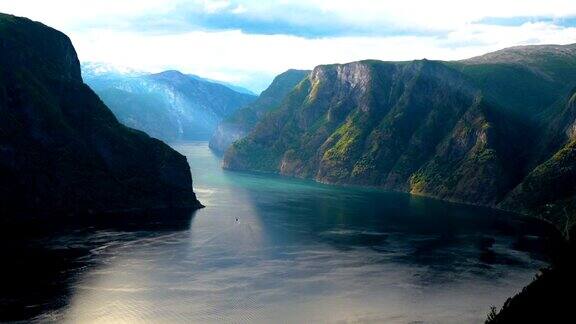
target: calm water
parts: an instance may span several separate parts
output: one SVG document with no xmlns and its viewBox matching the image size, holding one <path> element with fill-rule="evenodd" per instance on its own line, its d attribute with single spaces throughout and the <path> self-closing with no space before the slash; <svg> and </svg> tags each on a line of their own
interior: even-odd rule
<svg viewBox="0 0 576 324">
<path fill-rule="evenodd" d="M 42 314 L 38 320 L 77 323 L 153 322 L 158 323 L 191 322 L 381 322 L 471 323 L 484 321 L 491 305 L 499 305 L 529 282 L 544 262 L 540 252 L 541 238 L 528 224 L 489 210 L 457 205 L 401 194 L 382 193 L 375 190 L 332 187 L 305 181 L 222 171 L 216 158 L 202 142 L 174 146 L 190 161 L 199 198 L 207 207 L 188 217 L 182 229 L 132 231 L 108 229 L 93 230 L 86 240 L 98 241 L 83 260 L 87 265 L 66 279 L 70 286 L 62 308 Z M 77 240 L 69 235 L 64 241 Z"/>
</svg>

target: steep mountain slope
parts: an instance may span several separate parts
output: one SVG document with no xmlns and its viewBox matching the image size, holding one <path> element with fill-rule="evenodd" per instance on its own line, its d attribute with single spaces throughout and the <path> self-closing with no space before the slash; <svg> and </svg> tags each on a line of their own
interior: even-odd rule
<svg viewBox="0 0 576 324">
<path fill-rule="evenodd" d="M 540 205 L 554 203 L 552 199 L 571 197 L 575 181 L 570 170 L 576 162 L 571 155 L 573 126 L 576 120 L 576 112 L 573 108 L 573 90 L 576 83 L 576 45 L 551 46 L 516 47 L 458 62 L 415 61 L 411 62 L 363 61 L 340 65 L 319 66 L 284 99 L 279 108 L 263 118 L 246 138 L 235 143 L 225 154 L 223 165 L 227 169 L 261 171 L 314 179 L 321 182 L 376 186 L 388 190 L 409 192 L 454 201 L 514 209 L 532 213 L 541 211 L 537 206 L 526 206 L 526 201 Z M 544 181 L 551 181 L 548 195 L 544 193 Z M 562 178 L 562 186 L 552 177 L 553 173 Z M 527 190 L 536 181 L 534 188 L 538 195 Z"/>
<path fill-rule="evenodd" d="M 545 133 L 550 134 L 553 128 L 557 130 L 553 137 L 546 137 L 551 146 L 555 147 L 566 143 L 562 147 L 543 163 L 539 165 L 530 172 L 518 187 L 513 190 L 500 205 L 500 207 L 544 218 L 555 224 L 562 224 L 561 230 L 569 237 L 569 231 L 576 222 L 576 136 L 575 132 L 576 114 L 576 90 L 562 105 L 566 108 L 551 125 L 552 127 Z"/>
<path fill-rule="evenodd" d="M 263 120 L 246 139 L 235 144 L 226 154 L 224 164 L 225 168 L 277 172 L 286 175 L 312 178 L 327 183 L 348 183 L 383 187 L 390 190 L 400 190 L 458 200 L 475 195 L 483 202 L 492 203 L 510 187 L 513 181 L 509 176 L 497 178 L 493 192 L 484 192 L 486 187 L 497 176 L 505 174 L 508 166 L 504 161 L 508 156 L 491 138 L 498 132 L 506 132 L 504 125 L 510 122 L 506 116 L 497 116 L 494 109 L 483 99 L 481 91 L 459 72 L 442 63 L 425 61 L 394 63 L 366 61 L 340 65 L 320 66 L 284 101 L 281 108 Z M 461 175 L 448 177 L 444 174 L 459 169 Z"/>
<path fill-rule="evenodd" d="M 0 214 L 5 218 L 12 216 L 18 217 L 47 212 L 79 213 L 178 206 L 196 208 L 200 206 L 193 191 L 190 170 L 185 157 L 161 142 L 143 133 L 121 125 L 109 110 L 82 80 L 79 62 L 71 42 L 63 33 L 27 19 L 0 14 L 0 125 Z"/>
<path fill-rule="evenodd" d="M 576 84 L 576 44 L 570 45 L 544 45 L 512 47 L 477 57 L 453 63 L 454 66 L 475 81 L 489 100 L 498 103 L 501 110 L 513 116 L 520 122 L 531 128 L 525 135 L 534 137 L 536 149 L 531 153 L 530 160 L 523 171 L 527 173 L 538 164 L 543 162 L 566 143 L 563 133 L 560 129 L 564 129 L 570 121 L 564 111 L 566 97 Z"/>
<path fill-rule="evenodd" d="M 145 131 L 150 135 L 169 142 L 194 139 L 207 139 L 214 131 L 218 123 L 241 107 L 255 100 L 255 95 L 238 92 L 224 85 L 208 81 L 196 76 L 183 74 L 177 71 L 167 71 L 156 74 L 127 74 L 105 71 L 98 73 L 98 65 L 83 64 L 83 73 L 87 82 L 110 108 L 122 123 L 130 127 Z"/>
<path fill-rule="evenodd" d="M 565 95 L 572 87 L 576 70 L 576 44 L 570 45 L 544 45 L 512 47 L 477 57 L 457 62 L 462 72 L 472 78 L 483 90 L 490 99 L 499 103 L 501 107 L 522 116 L 538 120 L 546 113 L 548 107 Z"/>
<path fill-rule="evenodd" d="M 276 77 L 268 88 L 260 95 L 256 101 L 239 110 L 221 122 L 210 140 L 210 148 L 217 152 L 223 153 L 232 143 L 246 136 L 259 120 L 269 111 L 273 110 L 278 107 L 286 95 L 300 82 L 310 73 L 310 71 L 298 70 L 289 70 Z"/>
</svg>

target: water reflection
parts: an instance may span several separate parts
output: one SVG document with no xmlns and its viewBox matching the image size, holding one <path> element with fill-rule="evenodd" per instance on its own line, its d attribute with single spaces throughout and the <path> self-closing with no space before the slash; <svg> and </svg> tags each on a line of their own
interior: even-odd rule
<svg viewBox="0 0 576 324">
<path fill-rule="evenodd" d="M 528 282 L 546 259 L 545 247 L 549 236 L 536 226 L 505 214 L 486 209 L 450 204 L 424 198 L 365 189 L 324 186 L 307 181 L 252 174 L 221 171 L 217 158 L 208 151 L 206 143 L 190 143 L 175 147 L 187 156 L 194 174 L 196 192 L 207 208 L 198 211 L 184 230 L 164 232 L 149 231 L 125 232 L 121 230 L 105 233 L 113 244 L 97 249 L 98 261 L 79 276 L 67 281 L 71 288 L 71 298 L 61 310 L 44 313 L 38 320 L 69 322 L 149 322 L 162 323 L 185 322 L 320 322 L 354 321 L 365 322 L 405 322 L 420 321 L 445 323 L 478 322 L 483 320 L 491 305 L 498 305 Z M 131 239 L 116 240 L 119 233 Z"/>
<path fill-rule="evenodd" d="M 185 230 L 189 228 L 194 212 L 188 209 L 179 209 L 133 213 L 79 216 L 75 218 L 53 216 L 48 219 L 34 219 L 18 222 L 11 221 L 0 224 L 0 256 L 5 262 L 0 271 L 0 321 L 26 320 L 42 313 L 52 311 L 68 304 L 72 288 L 82 273 L 97 266 L 101 260 L 100 255 L 107 249 L 111 249 L 115 246 L 142 237 L 153 237 L 162 233 Z"/>
</svg>

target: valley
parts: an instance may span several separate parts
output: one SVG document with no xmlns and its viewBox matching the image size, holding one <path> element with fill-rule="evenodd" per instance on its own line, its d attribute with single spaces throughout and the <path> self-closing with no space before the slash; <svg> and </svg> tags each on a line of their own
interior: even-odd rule
<svg viewBox="0 0 576 324">
<path fill-rule="evenodd" d="M 220 31 L 235 49 L 201 57 L 206 61 L 183 64 L 175 50 L 141 70 L 81 58 L 114 58 L 115 50 L 86 52 L 88 41 L 102 42 L 103 36 L 80 38 L 78 29 L 71 36 L 32 19 L 0 13 L 0 255 L 7 262 L 0 270 L 0 321 L 77 323 L 112 322 L 286 322 L 489 323 L 552 322 L 571 316 L 571 300 L 563 296 L 576 289 L 576 248 L 576 43 L 511 46 L 462 60 L 376 60 L 359 50 L 353 60 L 343 61 L 292 49 L 290 57 L 230 57 L 249 48 L 243 42 L 254 35 L 241 30 Z M 150 43 L 165 37 L 214 37 L 214 31 L 174 32 L 186 24 L 166 28 L 169 19 L 158 22 L 160 33 L 137 29 Z M 142 66 L 164 48 L 150 48 L 132 59 Z M 221 81 L 187 72 L 189 66 L 225 78 Z M 334 39 L 315 36 L 298 45 L 321 41 L 327 47 Z M 293 35 L 273 44 L 291 43 L 301 36 Z M 205 13 L 212 16 L 227 8 L 229 3 Z M 310 56 L 316 65 L 293 63 Z M 275 36 L 264 32 L 257 42 Z M 239 5 L 233 15 L 246 14 Z M 117 37 L 133 35 L 123 30 Z"/>
</svg>

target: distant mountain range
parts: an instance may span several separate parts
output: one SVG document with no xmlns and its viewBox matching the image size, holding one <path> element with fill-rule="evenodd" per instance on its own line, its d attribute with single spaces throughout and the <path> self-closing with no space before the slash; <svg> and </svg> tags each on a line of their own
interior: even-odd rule
<svg viewBox="0 0 576 324">
<path fill-rule="evenodd" d="M 576 45 L 547 45 L 510 48 L 467 60 L 452 62 L 422 60 L 406 62 L 363 61 L 344 64 L 318 66 L 284 96 L 285 90 L 275 99 L 275 108 L 252 126 L 249 134 L 233 144 L 226 152 L 223 164 L 226 169 L 259 171 L 312 179 L 327 183 L 365 185 L 435 197 L 446 200 L 503 208 L 547 218 L 564 230 L 573 224 L 576 210 L 576 160 L 573 155 L 576 124 Z"/>
<path fill-rule="evenodd" d="M 254 92 L 248 89 L 241 86 L 236 85 L 232 83 L 213 79 L 207 78 L 203 78 L 199 76 L 191 74 L 186 74 L 189 76 L 200 80 L 209 82 L 223 85 L 237 92 L 257 97 L 258 95 Z"/>
<path fill-rule="evenodd" d="M 150 74 L 133 71 L 120 71 L 101 64 L 85 63 L 82 67 L 82 72 L 85 82 L 90 85 L 123 124 L 144 131 L 150 135 L 168 142 L 187 140 L 208 139 L 220 121 L 242 107 L 257 99 L 255 95 L 245 89 L 222 84 L 193 75 L 184 74 L 178 71 L 167 71 L 155 74 Z"/>
</svg>

